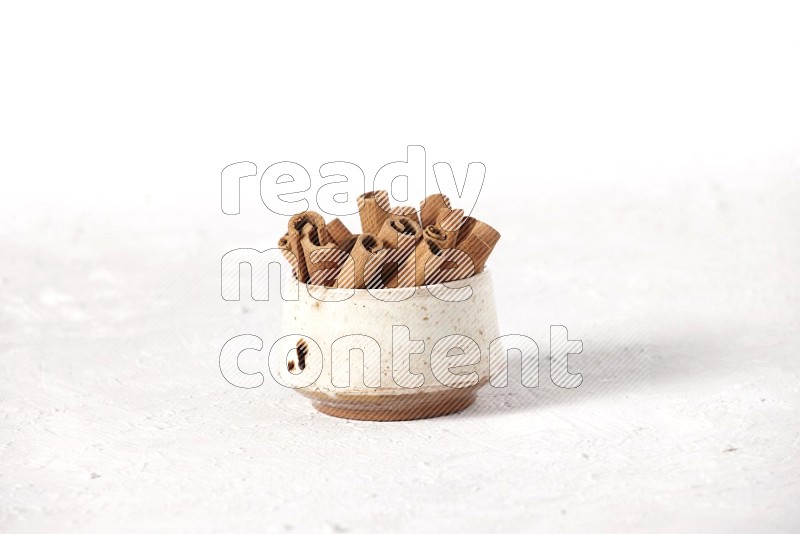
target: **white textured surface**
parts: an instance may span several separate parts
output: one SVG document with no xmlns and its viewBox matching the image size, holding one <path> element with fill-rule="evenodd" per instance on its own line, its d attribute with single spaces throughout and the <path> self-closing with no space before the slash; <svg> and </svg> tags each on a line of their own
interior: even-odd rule
<svg viewBox="0 0 800 534">
<path fill-rule="evenodd" d="M 617 2 L 435 3 L 408 1 L 399 8 L 372 3 L 156 3 L 116 4 L 5 2 L 0 19 L 3 79 L 0 87 L 0 532 L 432 532 L 800 532 L 800 470 L 800 38 L 797 2 Z M 226 302 L 220 298 L 220 257 L 232 248 L 273 246 L 287 221 L 263 209 L 257 176 L 242 180 L 241 215 L 221 214 L 219 172 L 234 161 L 252 161 L 260 173 L 279 160 L 304 164 L 316 190 L 325 161 L 354 161 L 370 180 L 384 164 L 404 158 L 407 144 L 425 145 L 428 166 L 446 160 L 460 179 L 469 162 L 483 161 L 488 171 L 476 212 L 504 234 L 491 260 L 502 332 L 529 334 L 542 348 L 540 388 L 486 389 L 475 406 L 453 417 L 396 424 L 346 422 L 316 414 L 305 399 L 271 382 L 256 390 L 236 390 L 221 377 L 217 357 L 225 340 L 249 332 L 268 342 L 277 336 L 278 306 L 248 301 Z M 572 392 L 558 389 L 546 378 L 549 325 L 564 324 L 585 349 L 572 363 L 585 382 Z"/>
<path fill-rule="evenodd" d="M 258 301 L 224 302 L 219 295 L 219 257 L 237 244 L 260 246 L 273 240 L 275 229 L 230 234 L 221 215 L 175 217 L 143 209 L 133 218 L 118 214 L 113 222 L 97 215 L 17 218 L 5 225 L 2 254 L 2 394 L 0 528 L 3 532 L 182 531 L 372 532 L 378 522 L 388 531 L 438 532 L 455 526 L 464 531 L 531 529 L 645 531 L 796 531 L 800 523 L 800 381 L 798 361 L 798 227 L 798 183 L 791 178 L 748 192 L 715 191 L 629 205 L 575 201 L 571 215 L 543 205 L 528 216 L 537 233 L 527 242 L 513 224 L 524 210 L 484 206 L 505 234 L 493 263 L 502 332 L 532 335 L 546 356 L 549 324 L 565 324 L 585 348 L 571 366 L 584 374 L 584 384 L 568 392 L 550 383 L 544 362 L 539 389 L 484 390 L 477 405 L 460 414 L 440 419 L 398 423 L 347 422 L 313 412 L 307 400 L 270 382 L 255 390 L 234 389 L 220 375 L 217 358 L 224 340 L 244 332 L 275 339 L 278 305 Z"/>
</svg>

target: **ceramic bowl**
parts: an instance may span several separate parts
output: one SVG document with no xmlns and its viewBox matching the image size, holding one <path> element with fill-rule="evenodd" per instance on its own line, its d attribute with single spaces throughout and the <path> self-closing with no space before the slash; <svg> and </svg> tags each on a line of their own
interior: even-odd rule
<svg viewBox="0 0 800 534">
<path fill-rule="evenodd" d="M 499 333 L 490 271 L 485 271 L 464 280 L 414 288 L 369 290 L 329 288 L 299 284 L 299 299 L 284 301 L 279 354 L 286 354 L 285 362 L 278 358 L 280 381 L 310 399 L 314 408 L 329 415 L 351 419 L 390 421 L 416 419 L 450 414 L 464 409 L 474 402 L 478 390 L 489 382 L 489 351 L 500 353 Z"/>
</svg>

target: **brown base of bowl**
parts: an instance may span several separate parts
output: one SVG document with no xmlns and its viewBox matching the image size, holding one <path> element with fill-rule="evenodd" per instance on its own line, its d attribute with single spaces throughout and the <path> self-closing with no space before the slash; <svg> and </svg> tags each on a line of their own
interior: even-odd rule
<svg viewBox="0 0 800 534">
<path fill-rule="evenodd" d="M 472 405 L 475 400 L 477 391 L 483 384 L 479 384 L 472 387 L 432 392 L 423 392 L 400 395 L 370 395 L 334 394 L 330 395 L 317 392 L 301 391 L 303 395 L 311 398 L 313 407 L 320 412 L 334 417 L 357 420 L 378 421 L 401 421 L 437 417 L 459 412 Z"/>
</svg>

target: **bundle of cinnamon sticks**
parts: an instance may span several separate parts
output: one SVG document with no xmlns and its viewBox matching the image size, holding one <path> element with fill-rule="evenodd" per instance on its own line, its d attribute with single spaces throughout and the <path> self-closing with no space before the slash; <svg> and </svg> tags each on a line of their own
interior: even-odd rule
<svg viewBox="0 0 800 534">
<path fill-rule="evenodd" d="M 279 240 L 278 245 L 300 282 L 331 287 L 349 288 L 412 287 L 458 280 L 480 273 L 500 237 L 499 233 L 486 223 L 465 215 L 462 209 L 453 209 L 448 198 L 441 194 L 431 195 L 421 202 L 419 211 L 410 206 L 390 207 L 388 191 L 379 190 L 366 193 L 357 197 L 362 233 L 354 234 L 337 218 L 326 223 L 321 215 L 310 210 L 290 217 L 287 233 Z"/>
</svg>

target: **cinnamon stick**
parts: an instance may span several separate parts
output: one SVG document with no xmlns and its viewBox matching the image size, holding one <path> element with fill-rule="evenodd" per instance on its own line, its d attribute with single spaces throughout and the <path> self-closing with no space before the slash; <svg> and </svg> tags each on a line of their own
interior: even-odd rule
<svg viewBox="0 0 800 534">
<path fill-rule="evenodd" d="M 385 221 L 378 235 L 378 239 L 382 242 L 384 249 L 380 254 L 381 274 L 381 280 L 385 287 L 394 287 L 399 268 L 408 257 L 413 254 L 416 246 L 422 238 L 423 232 L 415 220 L 407 217 L 397 216 L 392 216 Z"/>
<path fill-rule="evenodd" d="M 377 235 L 386 248 L 399 248 L 401 236 L 410 236 L 413 240 L 413 247 L 417 244 L 422 237 L 422 230 L 417 222 L 407 217 L 401 216 L 394 216 L 389 218 L 385 221 Z"/>
<path fill-rule="evenodd" d="M 367 283 L 371 283 L 378 278 L 379 270 L 374 260 L 375 254 L 382 250 L 383 246 L 375 235 L 367 233 L 363 233 L 358 236 L 353 244 L 350 254 L 352 261 L 345 261 L 336 280 L 337 287 L 342 288 L 353 288 L 357 289 L 364 288 Z"/>
<path fill-rule="evenodd" d="M 445 195 L 439 194 L 433 194 L 425 198 L 420 205 L 420 220 L 423 228 L 433 224 L 435 224 L 438 213 L 443 208 L 451 208 L 449 200 Z"/>
<path fill-rule="evenodd" d="M 343 245 L 353 234 L 350 231 L 339 218 L 335 218 L 325 225 L 329 234 L 334 242 L 339 246 Z"/>
<path fill-rule="evenodd" d="M 296 277 L 301 282 L 307 282 L 309 278 L 309 274 L 305 259 L 305 255 L 301 245 L 303 227 L 309 226 L 313 228 L 317 243 L 322 246 L 329 244 L 332 241 L 325 227 L 325 222 L 323 217 L 319 214 L 312 211 L 305 211 L 290 218 L 288 225 L 288 234 L 287 238 L 291 251 L 297 258 Z"/>
<path fill-rule="evenodd" d="M 308 273 L 308 284 L 317 285 L 332 286 L 346 258 L 346 252 L 338 248 L 336 244 L 332 241 L 325 245 L 321 245 L 319 239 L 319 232 L 312 225 L 305 225 L 301 231 L 301 245 L 303 250 L 305 263 Z"/>
<path fill-rule="evenodd" d="M 389 209 L 389 216 L 402 216 L 407 217 L 411 219 L 420 224 L 419 214 L 416 209 L 411 206 L 397 206 Z"/>
<path fill-rule="evenodd" d="M 409 256 L 401 267 L 397 276 L 396 287 L 404 287 L 421 286 L 426 284 L 426 265 L 431 273 L 437 271 L 443 262 L 441 249 L 433 240 L 425 238 L 418 244 L 413 255 Z M 428 266 L 429 261 L 432 263 Z"/>
<path fill-rule="evenodd" d="M 377 235 L 381 227 L 388 216 L 388 212 L 390 208 L 389 195 L 387 191 L 382 190 L 368 192 L 359 196 L 357 200 L 363 233 Z"/>
<path fill-rule="evenodd" d="M 457 234 L 457 232 L 447 232 L 438 226 L 430 225 L 423 230 L 423 237 L 429 239 L 437 244 L 441 248 L 445 249 L 450 248 L 455 245 Z"/>
<path fill-rule="evenodd" d="M 288 232 L 278 240 L 278 247 L 286 260 L 289 263 L 292 270 L 292 275 L 297 279 L 297 258 L 291 250 L 289 242 Z"/>
<path fill-rule="evenodd" d="M 464 211 L 461 209 L 441 208 L 437 214 L 435 224 L 444 230 L 450 232 L 458 232 L 464 220 Z"/>
<path fill-rule="evenodd" d="M 501 236 L 498 231 L 489 225 L 472 217 L 468 217 L 462 225 L 457 239 L 456 248 L 466 253 L 472 260 L 474 268 L 474 275 L 483 271 L 485 263 Z"/>
<path fill-rule="evenodd" d="M 451 248 L 456 244 L 462 223 L 464 220 L 464 214 L 463 210 L 459 209 L 441 208 L 436 219 L 436 226 L 444 232 L 446 236 L 445 243 L 441 246 L 444 248 Z"/>
</svg>

